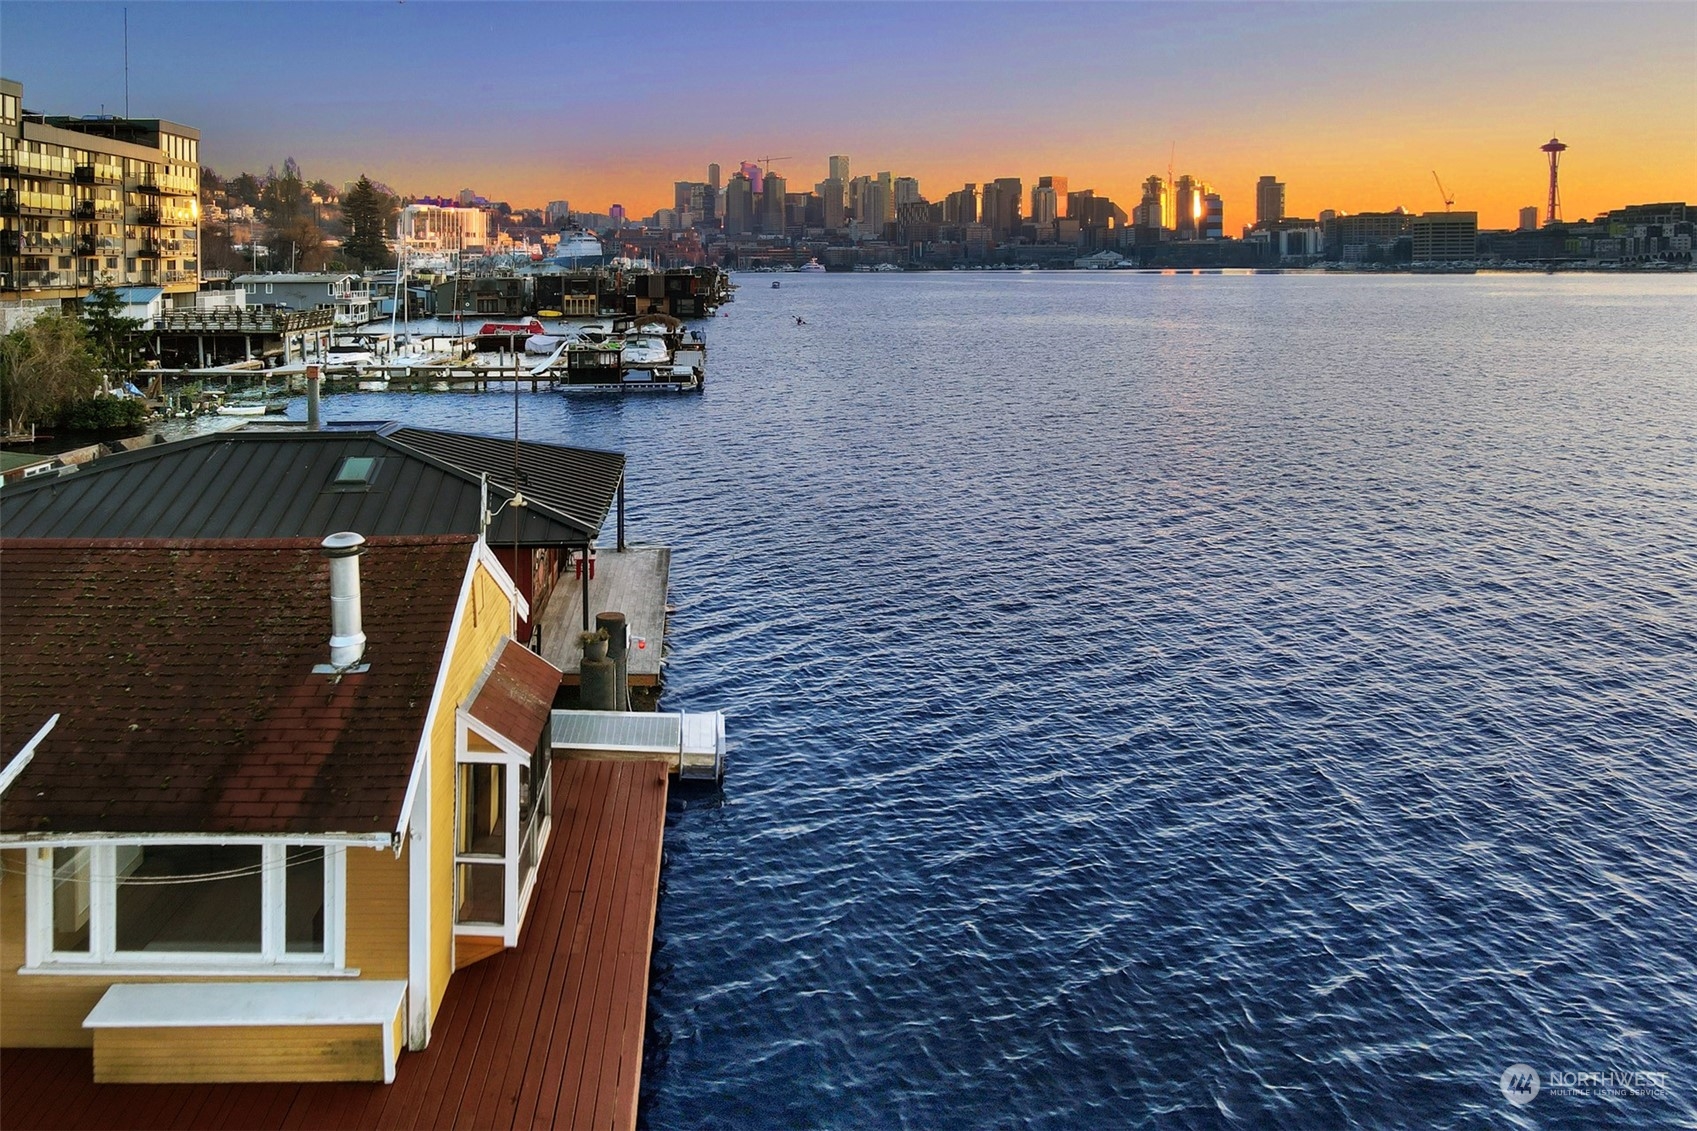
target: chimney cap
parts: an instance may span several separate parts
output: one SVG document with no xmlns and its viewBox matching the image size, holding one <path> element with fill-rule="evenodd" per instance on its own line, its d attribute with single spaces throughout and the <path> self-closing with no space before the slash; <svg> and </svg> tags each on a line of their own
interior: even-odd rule
<svg viewBox="0 0 1697 1131">
<path fill-rule="evenodd" d="M 357 532 L 338 532 L 325 537 L 321 544 L 325 555 L 333 558 L 357 555 L 364 553 L 365 538 Z"/>
</svg>

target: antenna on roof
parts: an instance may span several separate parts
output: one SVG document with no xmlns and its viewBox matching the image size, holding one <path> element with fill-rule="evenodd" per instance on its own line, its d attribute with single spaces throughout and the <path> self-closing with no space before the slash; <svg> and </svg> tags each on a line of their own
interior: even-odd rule
<svg viewBox="0 0 1697 1131">
<path fill-rule="evenodd" d="M 130 114 L 129 91 L 129 71 L 127 25 L 127 5 L 123 10 L 123 53 L 124 77 L 125 117 L 129 118 Z"/>
</svg>

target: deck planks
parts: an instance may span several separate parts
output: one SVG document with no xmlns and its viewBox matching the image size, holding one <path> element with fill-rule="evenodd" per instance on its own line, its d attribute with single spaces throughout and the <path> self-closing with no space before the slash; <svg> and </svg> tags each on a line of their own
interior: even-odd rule
<svg viewBox="0 0 1697 1131">
<path fill-rule="evenodd" d="M 590 582 L 590 623 L 593 628 L 595 614 L 604 611 L 624 612 L 632 641 L 627 657 L 627 669 L 633 686 L 655 686 L 659 681 L 664 640 L 671 550 L 667 547 L 630 547 L 623 551 L 597 550 L 594 577 Z M 567 685 L 576 686 L 582 653 L 576 641 L 583 625 L 581 583 L 575 576 L 562 576 L 535 621 L 542 627 L 541 655 L 565 674 Z M 646 647 L 637 647 L 638 639 L 645 641 Z"/>
<path fill-rule="evenodd" d="M 172 1126 L 218 1128 L 564 1127 L 627 1130 L 634 1127 L 668 785 L 664 763 L 573 760 L 555 763 L 555 824 L 519 946 L 457 972 L 438 1012 L 429 1049 L 401 1055 L 393 1085 L 349 1083 L 165 1085 L 97 1085 L 92 1082 L 92 1051 L 85 1049 L 7 1049 L 0 1053 L 0 1121 L 6 1128 Z"/>
</svg>

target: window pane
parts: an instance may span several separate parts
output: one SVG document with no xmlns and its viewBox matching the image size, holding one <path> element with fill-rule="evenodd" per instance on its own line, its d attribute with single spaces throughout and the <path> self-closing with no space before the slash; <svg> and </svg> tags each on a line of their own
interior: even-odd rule
<svg viewBox="0 0 1697 1131">
<path fill-rule="evenodd" d="M 262 890 L 260 846 L 192 845 L 154 845 L 117 848 L 116 947 L 119 951 L 255 953 L 261 952 Z"/>
<path fill-rule="evenodd" d="M 54 848 L 53 853 L 53 951 L 61 953 L 89 953 L 89 867 L 91 851 L 88 847 L 76 848 Z"/>
<path fill-rule="evenodd" d="M 324 848 L 294 846 L 287 848 L 285 946 L 287 953 L 320 954 L 324 953 Z"/>
<path fill-rule="evenodd" d="M 455 922 L 501 925 L 505 918 L 505 865 L 501 863 L 475 864 L 461 862 L 456 865 L 458 903 Z"/>
<path fill-rule="evenodd" d="M 456 851 L 461 854 L 480 854 L 503 855 L 505 851 L 505 767 L 497 764 L 462 763 L 461 768 L 459 807 L 460 826 Z"/>
</svg>

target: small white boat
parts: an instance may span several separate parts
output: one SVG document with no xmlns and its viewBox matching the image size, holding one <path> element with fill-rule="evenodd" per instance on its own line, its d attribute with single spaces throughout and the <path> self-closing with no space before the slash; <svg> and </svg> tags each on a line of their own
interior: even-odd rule
<svg viewBox="0 0 1697 1131">
<path fill-rule="evenodd" d="M 245 404 L 237 405 L 225 404 L 218 407 L 216 411 L 216 415 L 236 417 L 253 417 L 265 415 L 267 406 Z"/>
<path fill-rule="evenodd" d="M 826 268 L 814 257 L 805 264 L 796 269 L 800 272 L 825 272 Z"/>
</svg>

